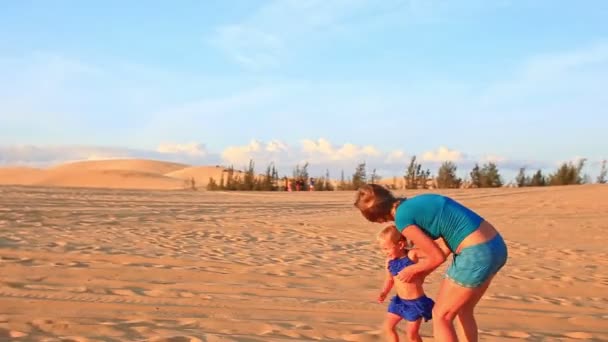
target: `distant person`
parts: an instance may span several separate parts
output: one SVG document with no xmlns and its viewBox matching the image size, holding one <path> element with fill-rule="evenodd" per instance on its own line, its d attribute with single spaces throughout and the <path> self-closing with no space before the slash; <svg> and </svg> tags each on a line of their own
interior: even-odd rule
<svg viewBox="0 0 608 342">
<path fill-rule="evenodd" d="M 426 295 L 423 289 L 424 276 L 418 277 L 411 282 L 403 282 L 395 278 L 399 272 L 418 263 L 420 256 L 418 251 L 407 249 L 408 242 L 393 224 L 381 230 L 377 237 L 380 247 L 386 256 L 386 276 L 383 288 L 377 300 L 382 304 L 394 285 L 397 294 L 391 299 L 384 325 L 389 341 L 399 341 L 398 333 L 396 327 L 401 320 L 406 320 L 405 330 L 408 341 L 417 342 L 422 341 L 419 332 L 422 320 L 427 321 L 432 319 L 432 310 L 435 302 Z"/>
<path fill-rule="evenodd" d="M 452 320 L 457 317 L 467 341 L 478 341 L 478 330 L 474 315 L 475 307 L 488 288 L 493 278 L 506 263 L 508 255 L 507 247 L 502 237 L 492 224 L 470 209 L 448 197 L 436 194 L 423 194 L 408 198 L 397 198 L 386 188 L 376 184 L 366 184 L 358 189 L 355 205 L 367 220 L 378 223 L 394 221 L 397 230 L 426 256 L 425 261 L 403 269 L 396 277 L 405 282 L 415 282 L 433 271 L 446 261 L 446 255 L 434 240 L 443 240 L 453 255 L 453 262 L 447 270 L 446 277 L 442 280 L 433 311 L 433 328 L 436 341 L 447 342 L 458 341 Z"/>
<path fill-rule="evenodd" d="M 311 177 L 309 181 L 310 182 L 309 189 L 310 191 L 314 191 L 314 188 L 315 182 L 314 178 Z"/>
</svg>

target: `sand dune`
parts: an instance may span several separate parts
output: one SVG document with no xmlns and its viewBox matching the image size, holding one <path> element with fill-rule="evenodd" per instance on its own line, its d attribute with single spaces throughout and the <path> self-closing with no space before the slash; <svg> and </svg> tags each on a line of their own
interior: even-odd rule
<svg viewBox="0 0 608 342">
<path fill-rule="evenodd" d="M 183 164 L 153 160 L 137 159 L 112 159 L 108 160 L 101 160 L 81 161 L 62 164 L 51 167 L 50 170 L 57 171 L 92 170 L 120 170 L 156 174 L 164 174 L 187 167 L 189 165 Z"/>
<path fill-rule="evenodd" d="M 183 186 L 183 181 L 178 179 L 165 176 L 161 174 L 147 172 L 126 170 L 117 170 L 71 169 L 48 170 L 31 185 L 58 186 L 83 187 L 110 188 L 135 189 L 177 189 Z"/>
<path fill-rule="evenodd" d="M 382 259 L 372 238 L 380 226 L 365 222 L 352 207 L 352 192 L 316 193 L 244 193 L 0 187 L 0 340 L 39 341 L 382 341 L 381 325 L 387 305 L 374 303 L 382 282 Z M 500 228 L 510 248 L 510 260 L 477 308 L 482 341 L 545 341 L 608 340 L 607 320 L 608 254 L 605 244 L 608 225 L 608 186 L 574 186 L 528 189 L 448 190 L 449 194 L 478 210 Z M 427 279 L 426 290 L 431 297 L 435 297 L 445 265 Z M 431 325 L 425 322 L 421 331 L 430 341 Z"/>
<path fill-rule="evenodd" d="M 198 187 L 204 187 L 213 176 L 218 182 L 225 168 L 213 166 L 192 166 L 184 164 L 142 159 L 113 159 L 109 160 L 81 161 L 57 165 L 44 169 L 39 169 L 20 167 L 10 167 L 0 168 L 0 185 L 39 185 L 43 186 L 109 188 L 138 189 L 155 189 L 159 190 L 176 189 L 181 189 L 188 186 L 183 181 L 194 178 Z"/>
<path fill-rule="evenodd" d="M 2 167 L 0 170 L 0 185 L 30 185 L 36 182 L 44 176 L 45 170 L 35 168 L 23 167 Z"/>
</svg>

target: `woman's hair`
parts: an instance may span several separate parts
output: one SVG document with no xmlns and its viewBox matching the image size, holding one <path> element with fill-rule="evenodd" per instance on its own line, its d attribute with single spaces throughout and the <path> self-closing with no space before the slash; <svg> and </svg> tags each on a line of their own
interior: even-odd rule
<svg viewBox="0 0 608 342">
<path fill-rule="evenodd" d="M 386 188 L 377 184 L 365 184 L 358 189 L 354 206 L 357 207 L 365 218 L 372 222 L 376 222 L 382 219 L 389 221 L 393 220 L 390 217 L 394 204 L 402 199 L 397 198 Z"/>
<path fill-rule="evenodd" d="M 394 244 L 398 244 L 400 242 L 404 242 L 407 247 L 407 240 L 397 229 L 395 225 L 389 225 L 382 229 L 377 235 L 377 239 L 380 241 L 390 241 Z"/>
</svg>

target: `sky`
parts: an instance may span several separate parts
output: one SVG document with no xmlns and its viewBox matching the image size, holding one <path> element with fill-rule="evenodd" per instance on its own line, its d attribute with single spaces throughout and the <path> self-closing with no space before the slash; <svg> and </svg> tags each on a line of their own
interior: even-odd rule
<svg viewBox="0 0 608 342">
<path fill-rule="evenodd" d="M 308 161 L 311 173 L 351 173 L 360 161 L 383 176 L 402 175 L 412 155 L 433 172 L 443 160 L 454 161 L 463 175 L 476 163 L 496 162 L 508 182 L 519 168 L 553 170 L 562 162 L 588 158 L 586 172 L 596 176 L 601 161 L 608 157 L 608 94 L 608 2 L 604 1 L 480 0 L 315 0 L 149 1 L 145 3 L 117 1 L 22 1 L 0 2 L 0 165 L 25 165 L 41 167 L 74 160 L 136 157 L 176 161 L 197 165 L 217 164 L 243 166 L 252 158 L 260 172 L 272 161 L 285 173 Z"/>
</svg>

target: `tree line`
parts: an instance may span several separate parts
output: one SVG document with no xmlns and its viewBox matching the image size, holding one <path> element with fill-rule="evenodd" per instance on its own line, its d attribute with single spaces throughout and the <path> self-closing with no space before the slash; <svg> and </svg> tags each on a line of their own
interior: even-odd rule
<svg viewBox="0 0 608 342">
<path fill-rule="evenodd" d="M 291 177 L 284 176 L 279 178 L 278 172 L 274 163 L 270 163 L 266 168 L 265 174 L 259 175 L 255 173 L 255 162 L 251 159 L 244 172 L 239 172 L 232 166 L 227 167 L 222 173 L 219 180 L 210 177 L 206 187 L 207 190 L 214 191 L 218 190 L 233 191 L 286 191 L 290 189 L 293 191 L 299 190 L 304 191 L 310 190 L 313 181 L 315 191 L 330 191 L 335 190 L 329 176 L 329 171 L 327 171 L 325 176 L 312 178 L 309 176 L 308 167 L 308 162 L 301 166 L 298 164 L 294 169 Z M 186 186 L 187 188 L 196 189 L 194 186 Z M 193 179 L 188 182 L 194 183 Z"/>
<path fill-rule="evenodd" d="M 270 163 L 266 168 L 265 173 L 260 175 L 255 172 L 255 162 L 251 159 L 244 172 L 239 172 L 232 166 L 225 169 L 220 179 L 210 178 L 206 190 L 249 191 L 309 191 L 314 182 L 314 191 L 355 190 L 365 183 L 379 183 L 383 178 L 373 169 L 368 175 L 366 163 L 362 162 L 357 165 L 353 173 L 346 177 L 343 169 L 338 181 L 332 181 L 328 169 L 322 177 L 311 177 L 308 171 L 309 164 L 295 165 L 291 177 L 285 176 L 280 177 L 274 163 Z M 413 156 L 405 169 L 402 177 L 392 177 L 392 181 L 384 181 L 383 184 L 392 189 L 465 188 L 494 188 L 506 185 L 496 163 L 492 162 L 487 162 L 481 165 L 477 162 L 463 179 L 457 176 L 458 166 L 450 161 L 445 161 L 439 167 L 435 176 L 430 170 L 417 161 L 417 157 Z M 592 183 L 592 180 L 582 172 L 587 159 L 581 159 L 577 162 L 564 162 L 552 173 L 545 174 L 539 169 L 529 174 L 524 166 L 519 171 L 512 185 L 520 187 L 565 185 Z M 608 180 L 606 160 L 601 165 L 600 175 L 595 179 L 596 183 L 605 184 Z M 196 189 L 195 180 L 186 180 L 189 188 Z"/>
</svg>

